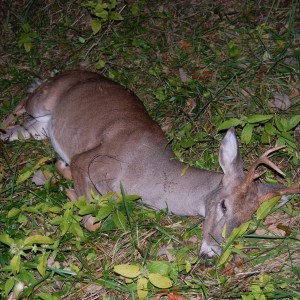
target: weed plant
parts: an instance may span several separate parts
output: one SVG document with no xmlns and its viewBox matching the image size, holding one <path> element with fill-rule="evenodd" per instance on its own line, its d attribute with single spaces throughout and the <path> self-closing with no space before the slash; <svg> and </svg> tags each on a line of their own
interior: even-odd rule
<svg viewBox="0 0 300 300">
<path fill-rule="evenodd" d="M 27 96 L 27 89 L 33 80 L 38 77 L 44 80 L 66 69 L 81 69 L 96 70 L 134 91 L 142 100 L 153 118 L 162 126 L 179 160 L 201 168 L 219 170 L 217 155 L 220 142 L 227 128 L 234 126 L 241 141 L 241 151 L 247 167 L 266 150 L 276 145 L 286 145 L 286 149 L 272 157 L 286 174 L 284 179 L 269 171 L 263 177 L 264 181 L 289 185 L 299 180 L 300 110 L 299 82 L 300 58 L 300 12 L 297 0 L 236 1 L 180 1 L 96 1 L 34 0 L 12 1 L 3 0 L 0 5 L 1 40 L 0 115 L 1 120 L 13 111 L 14 107 Z M 235 231 L 224 245 L 223 255 L 210 262 L 198 256 L 202 234 L 202 218 L 169 216 L 166 211 L 155 212 L 143 205 L 135 195 L 126 195 L 126 188 L 101 197 L 95 193 L 90 204 L 82 197 L 76 202 L 68 201 L 67 194 L 73 183 L 60 177 L 54 167 L 56 156 L 48 141 L 23 140 L 19 142 L 1 143 L 0 172 L 0 299 L 7 299 L 174 299 L 300 299 L 300 266 L 299 196 L 293 196 L 285 205 L 274 198 L 262 206 L 252 220 Z M 102 224 L 101 228 L 95 232 L 88 232 L 80 224 L 82 217 L 92 212 Z M 25 117 L 21 117 L 15 122 L 22 122 Z"/>
</svg>

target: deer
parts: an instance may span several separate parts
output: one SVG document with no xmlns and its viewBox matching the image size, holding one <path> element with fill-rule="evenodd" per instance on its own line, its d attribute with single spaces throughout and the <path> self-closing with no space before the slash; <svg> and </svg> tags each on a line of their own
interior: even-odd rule
<svg viewBox="0 0 300 300">
<path fill-rule="evenodd" d="M 270 159 L 271 154 L 283 147 L 271 148 L 255 161 L 247 172 L 245 172 L 234 128 L 228 129 L 221 143 L 219 151 L 219 163 L 223 172 L 212 171 L 190 167 L 177 160 L 162 129 L 149 115 L 143 103 L 133 92 L 117 83 L 95 72 L 76 70 L 70 70 L 57 75 L 41 85 L 32 93 L 24 103 L 18 106 L 15 112 L 18 116 L 26 112 L 31 117 L 22 125 L 7 126 L 0 134 L 1 140 L 10 142 L 19 139 L 20 135 L 25 139 L 32 137 L 37 140 L 49 138 L 54 149 L 60 158 L 57 165 L 60 171 L 73 179 L 76 197 L 85 196 L 91 200 L 91 190 L 97 191 L 101 195 L 120 189 L 120 184 L 125 187 L 127 193 L 140 195 L 143 202 L 155 210 L 167 209 L 168 213 L 184 216 L 203 216 L 205 219 L 203 227 L 203 238 L 199 254 L 211 258 L 222 253 L 221 245 L 224 239 L 222 233 L 225 225 L 227 237 L 234 229 L 250 219 L 261 203 L 274 197 L 300 193 L 299 182 L 289 187 L 278 184 L 266 184 L 257 179 L 262 175 L 256 173 L 259 165 L 265 165 L 283 176 L 283 172 Z M 100 225 L 93 222 L 93 216 L 87 216 L 84 220 L 87 229 L 96 230 Z M 3 124 L 9 125 L 12 119 L 10 116 Z M 183 176 L 182 169 L 187 169 Z"/>
</svg>

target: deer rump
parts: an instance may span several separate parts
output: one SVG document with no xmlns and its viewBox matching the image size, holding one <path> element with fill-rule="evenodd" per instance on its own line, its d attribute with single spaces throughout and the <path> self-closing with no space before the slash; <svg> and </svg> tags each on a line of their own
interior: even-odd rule
<svg viewBox="0 0 300 300">
<path fill-rule="evenodd" d="M 94 72 L 82 71 L 66 71 L 44 83 L 29 97 L 25 104 L 25 110 L 22 104 L 18 106 L 15 113 L 19 115 L 26 111 L 33 118 L 21 125 L 9 126 L 0 135 L 1 139 L 10 141 L 17 140 L 20 133 L 26 138 L 44 139 L 48 137 L 59 156 L 69 167 L 62 167 L 71 171 L 77 196 L 85 195 L 90 199 L 91 188 L 102 194 L 112 191 L 119 191 L 121 182 L 128 194 L 139 194 L 144 202 L 155 209 L 167 208 L 170 213 L 181 215 L 200 215 L 205 217 L 200 254 L 211 257 L 221 253 L 222 233 L 225 224 L 228 236 L 233 229 L 249 219 L 262 202 L 279 195 L 300 193 L 299 183 L 289 188 L 279 185 L 271 185 L 262 183 L 256 180 L 259 176 L 254 173 L 260 164 L 264 164 L 281 174 L 281 170 L 269 160 L 268 156 L 283 147 L 272 148 L 255 161 L 247 173 L 244 172 L 243 162 L 239 152 L 238 142 L 233 127 L 228 130 L 220 146 L 219 161 L 223 173 L 188 167 L 183 177 L 181 174 L 185 164 L 176 161 L 165 136 L 158 124 L 150 118 L 144 106 L 135 94 L 116 83 Z M 98 228 L 93 223 L 93 216 L 85 218 L 87 228 Z M 12 120 L 10 116 L 3 124 L 7 125 Z"/>
</svg>

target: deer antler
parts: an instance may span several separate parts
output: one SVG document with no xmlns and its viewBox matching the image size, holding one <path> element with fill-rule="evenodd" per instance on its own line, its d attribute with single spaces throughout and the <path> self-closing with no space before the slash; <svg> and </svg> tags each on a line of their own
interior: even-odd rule
<svg viewBox="0 0 300 300">
<path fill-rule="evenodd" d="M 300 181 L 292 185 L 293 186 L 283 188 L 276 191 L 268 192 L 270 193 L 265 194 L 258 198 L 257 202 L 259 205 L 264 202 L 277 196 L 281 196 L 289 194 L 300 194 Z"/>
<path fill-rule="evenodd" d="M 245 190 L 246 191 L 252 182 L 257 178 L 266 172 L 264 172 L 259 174 L 255 174 L 255 171 L 259 165 L 263 164 L 267 166 L 276 171 L 284 177 L 284 173 L 280 170 L 280 168 L 273 163 L 268 157 L 270 154 L 279 150 L 285 148 L 285 146 L 278 146 L 280 147 L 275 147 L 270 149 L 267 151 L 262 155 L 253 163 L 248 171 L 245 179 L 241 186 L 241 188 Z"/>
</svg>

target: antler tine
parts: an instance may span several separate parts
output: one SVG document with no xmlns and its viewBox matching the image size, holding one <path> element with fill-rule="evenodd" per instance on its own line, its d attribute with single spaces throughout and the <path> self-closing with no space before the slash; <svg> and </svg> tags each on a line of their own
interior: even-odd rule
<svg viewBox="0 0 300 300">
<path fill-rule="evenodd" d="M 268 157 L 270 154 L 279 150 L 285 148 L 285 146 L 279 146 L 270 149 L 263 154 L 253 163 L 248 171 L 245 179 L 242 185 L 243 189 L 247 189 L 252 182 L 257 178 L 261 176 L 263 173 L 256 175 L 255 172 L 256 169 L 259 165 L 264 164 L 268 166 L 283 176 L 284 176 L 284 174 L 280 169 L 280 168 L 273 163 Z"/>
<path fill-rule="evenodd" d="M 300 194 L 300 181 L 295 184 L 289 187 L 284 188 L 279 190 L 267 193 L 258 198 L 257 202 L 260 204 L 264 202 L 277 196 L 281 196 L 289 194 Z"/>
</svg>

